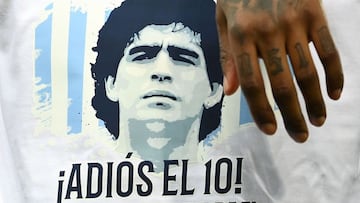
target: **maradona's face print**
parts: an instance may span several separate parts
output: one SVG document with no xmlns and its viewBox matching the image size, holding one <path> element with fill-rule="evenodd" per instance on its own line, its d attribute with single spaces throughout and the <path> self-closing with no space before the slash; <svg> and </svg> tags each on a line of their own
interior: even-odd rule
<svg viewBox="0 0 360 203">
<path fill-rule="evenodd" d="M 176 24 L 174 23 L 169 25 L 149 25 L 145 27 L 138 33 L 134 35 L 132 42 L 124 51 L 124 55 L 119 64 L 116 76 L 116 78 L 108 77 L 106 81 L 106 90 L 108 98 L 119 103 L 121 115 L 126 115 L 126 117 L 142 120 L 149 119 L 163 119 L 169 121 L 183 120 L 190 117 L 194 117 L 200 113 L 205 100 L 211 95 L 211 88 L 206 68 L 206 64 L 203 52 L 200 46 L 201 41 L 200 35 L 185 27 L 180 23 Z"/>
</svg>

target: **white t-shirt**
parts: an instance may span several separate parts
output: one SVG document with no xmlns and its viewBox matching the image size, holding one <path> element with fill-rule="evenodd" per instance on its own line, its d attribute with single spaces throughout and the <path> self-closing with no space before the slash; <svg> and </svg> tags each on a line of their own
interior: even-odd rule
<svg viewBox="0 0 360 203">
<path fill-rule="evenodd" d="M 161 202 L 256 202 L 296 203 L 357 202 L 360 196 L 359 164 L 360 140 L 360 117 L 359 96 L 360 58 L 355 55 L 360 49 L 357 35 L 360 30 L 360 2 L 356 0 L 339 1 L 333 0 L 322 1 L 328 19 L 330 28 L 341 56 L 345 79 L 345 85 L 341 99 L 335 102 L 326 97 L 324 75 L 319 58 L 314 57 L 318 70 L 327 108 L 328 119 L 322 128 L 309 126 L 310 138 L 305 144 L 296 144 L 285 132 L 278 110 L 279 129 L 273 137 L 265 136 L 256 128 L 252 121 L 240 90 L 235 95 L 224 98 L 220 128 L 216 128 L 196 147 L 196 161 L 177 156 L 164 159 L 168 168 L 151 172 L 149 166 L 154 164 L 135 152 L 123 150 L 111 136 L 103 121 L 96 116 L 91 100 L 94 95 L 94 81 L 90 65 L 95 63 L 97 55 L 92 49 L 96 44 L 99 31 L 114 9 L 120 5 L 123 0 L 91 1 L 71 0 L 53 1 L 48 0 L 28 1 L 0 1 L 0 162 L 0 203 L 99 202 L 136 202 L 140 201 Z M 161 128 L 159 123 L 155 123 L 156 129 Z M 161 139 L 151 139 L 155 142 Z"/>
</svg>

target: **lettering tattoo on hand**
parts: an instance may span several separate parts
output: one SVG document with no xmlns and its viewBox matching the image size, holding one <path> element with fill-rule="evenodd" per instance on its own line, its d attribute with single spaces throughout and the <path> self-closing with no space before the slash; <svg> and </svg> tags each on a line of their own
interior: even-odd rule
<svg viewBox="0 0 360 203">
<path fill-rule="evenodd" d="M 222 0 L 223 6 L 228 6 L 229 8 L 230 4 L 234 6 L 239 6 L 241 3 L 241 7 L 244 9 L 249 9 L 253 11 L 265 10 L 266 11 L 272 12 L 272 8 L 273 2 L 275 0 L 224 0 L 223 2 Z"/>
<path fill-rule="evenodd" d="M 253 71 L 250 59 L 250 55 L 247 53 L 243 53 L 245 54 L 242 54 L 237 57 L 238 59 L 238 66 L 240 69 L 240 74 L 243 76 L 251 76 L 253 73 Z"/>
<path fill-rule="evenodd" d="M 278 6 L 277 10 L 278 8 L 278 14 L 282 14 L 290 7 L 291 9 L 291 7 L 295 9 L 295 11 L 298 7 L 300 0 L 279 0 L 278 3 L 277 8 Z"/>
<path fill-rule="evenodd" d="M 242 7 L 245 8 L 247 8 L 250 1 L 251 0 L 224 0 L 220 2 L 221 4 L 224 8 L 230 17 L 226 20 L 230 20 L 232 21 L 227 23 L 231 24 L 235 24 L 236 14 L 239 9 L 238 6 L 239 8 L 240 3 L 242 3 Z"/>
<path fill-rule="evenodd" d="M 281 60 L 281 57 L 277 56 L 279 49 L 273 48 L 275 49 L 271 49 L 268 53 L 268 57 L 269 65 L 273 68 L 270 71 L 270 72 L 272 75 L 276 75 L 282 72 L 283 72 L 283 68 Z"/>
<path fill-rule="evenodd" d="M 324 26 L 320 28 L 318 32 L 320 43 L 323 50 L 326 54 L 330 54 L 335 52 L 336 50 L 335 46 L 330 34 L 329 30 L 327 26 Z"/>
<path fill-rule="evenodd" d="M 297 52 L 299 57 L 300 67 L 300 68 L 304 68 L 308 67 L 308 63 L 309 64 L 305 56 L 304 51 L 300 43 L 296 43 L 295 48 Z"/>
</svg>

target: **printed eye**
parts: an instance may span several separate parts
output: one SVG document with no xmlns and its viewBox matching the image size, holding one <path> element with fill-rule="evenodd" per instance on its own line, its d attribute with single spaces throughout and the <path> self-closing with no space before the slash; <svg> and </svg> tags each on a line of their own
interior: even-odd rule
<svg viewBox="0 0 360 203">
<path fill-rule="evenodd" d="M 196 58 L 186 55 L 174 55 L 172 58 L 177 61 L 183 62 L 188 64 L 195 65 L 196 65 Z"/>
<path fill-rule="evenodd" d="M 131 61 L 138 61 L 149 60 L 155 58 L 156 56 L 159 52 L 161 48 L 162 47 L 156 46 L 139 46 L 132 48 L 129 52 L 130 57 L 131 55 Z"/>
<path fill-rule="evenodd" d="M 184 63 L 188 65 L 192 65 L 195 66 L 199 64 L 199 56 L 196 52 L 186 49 L 173 46 L 169 46 L 168 49 L 169 54 L 171 58 L 175 61 Z"/>
<path fill-rule="evenodd" d="M 150 55 L 150 54 L 143 52 L 134 54 L 132 55 L 136 55 L 132 58 L 132 61 L 139 61 L 153 58 L 155 57 Z"/>
</svg>

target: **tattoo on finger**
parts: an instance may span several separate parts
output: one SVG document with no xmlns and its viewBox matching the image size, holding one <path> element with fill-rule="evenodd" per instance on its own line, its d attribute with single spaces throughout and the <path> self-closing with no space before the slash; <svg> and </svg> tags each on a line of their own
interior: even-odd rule
<svg viewBox="0 0 360 203">
<path fill-rule="evenodd" d="M 276 75 L 282 72 L 283 72 L 283 68 L 282 64 L 281 57 L 278 56 L 279 52 L 279 49 L 273 48 L 275 49 L 271 49 L 267 54 L 268 54 L 268 58 L 269 64 L 271 67 L 270 73 L 273 75 Z"/>
<path fill-rule="evenodd" d="M 223 66 L 226 64 L 229 58 L 228 53 L 224 48 L 223 49 L 221 45 L 220 48 L 220 64 Z"/>
<path fill-rule="evenodd" d="M 249 76 L 253 75 L 253 70 L 250 59 L 250 55 L 248 53 L 244 53 L 238 56 L 237 55 L 237 60 L 239 65 L 238 66 L 240 69 L 240 74 L 243 76 Z"/>
<path fill-rule="evenodd" d="M 300 68 L 304 68 L 308 67 L 309 62 L 307 60 L 305 56 L 304 51 L 300 43 L 296 43 L 295 48 L 299 57 L 300 67 Z"/>
<path fill-rule="evenodd" d="M 289 7 L 291 7 L 295 9 L 297 9 L 299 4 L 299 0 L 281 0 L 279 1 L 278 2 L 278 10 L 280 13 L 284 11 Z"/>
<path fill-rule="evenodd" d="M 273 12 L 273 0 L 225 0 L 221 1 L 222 5 L 228 7 L 229 7 L 231 3 L 232 6 L 239 6 L 243 8 L 244 9 L 248 9 L 252 11 L 267 11 L 271 13 Z"/>
<path fill-rule="evenodd" d="M 239 9 L 238 7 L 242 1 L 242 7 L 247 8 L 250 0 L 224 0 L 219 2 L 222 6 L 226 12 L 228 17 L 227 20 L 229 20 L 228 24 L 232 24 L 236 23 L 236 15 Z"/>
</svg>

